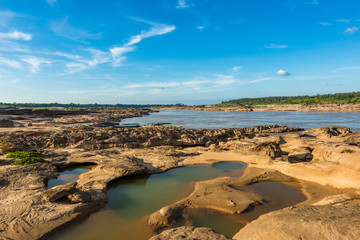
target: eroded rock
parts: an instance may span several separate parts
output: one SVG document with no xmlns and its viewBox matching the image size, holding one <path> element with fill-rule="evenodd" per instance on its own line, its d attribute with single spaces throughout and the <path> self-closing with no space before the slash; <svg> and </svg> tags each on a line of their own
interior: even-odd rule
<svg viewBox="0 0 360 240">
<path fill-rule="evenodd" d="M 148 240 L 177 240 L 181 239 L 206 240 L 230 240 L 230 239 L 223 235 L 215 232 L 210 228 L 201 227 L 199 228 L 191 227 L 187 226 L 183 226 L 183 227 L 174 228 L 169 230 L 167 230 L 158 235 L 151 238 Z"/>
<path fill-rule="evenodd" d="M 251 240 L 255 239 L 270 240 L 276 239 L 281 240 L 315 239 L 320 240 L 332 239 L 357 240 L 360 235 L 360 205 L 355 205 L 353 206 L 310 206 L 292 207 L 272 212 L 261 216 L 256 220 L 248 224 L 235 235 L 233 239 L 240 240 Z"/>
</svg>

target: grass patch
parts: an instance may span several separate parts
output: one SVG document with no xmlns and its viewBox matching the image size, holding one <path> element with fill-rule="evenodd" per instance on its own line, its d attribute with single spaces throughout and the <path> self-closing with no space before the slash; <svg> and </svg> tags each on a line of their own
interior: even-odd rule
<svg viewBox="0 0 360 240">
<path fill-rule="evenodd" d="M 28 158 L 37 157 L 41 155 L 41 153 L 37 152 L 29 152 L 18 151 L 10 153 L 5 157 L 8 158 L 16 158 L 21 159 Z"/>
<path fill-rule="evenodd" d="M 42 154 L 38 152 L 25 152 L 17 151 L 7 155 L 6 158 L 15 158 L 20 159 L 10 164 L 13 165 L 25 165 L 37 163 L 48 163 L 48 161 L 44 160 L 45 159 L 38 157 Z"/>
<path fill-rule="evenodd" d="M 20 159 L 10 164 L 11 165 L 25 165 L 37 163 L 47 163 L 49 162 L 41 158 L 37 157 L 33 157 L 31 158 L 26 158 Z"/>
<path fill-rule="evenodd" d="M 353 150 L 349 149 L 345 149 L 340 153 L 351 153 L 349 154 L 356 152 Z"/>
</svg>

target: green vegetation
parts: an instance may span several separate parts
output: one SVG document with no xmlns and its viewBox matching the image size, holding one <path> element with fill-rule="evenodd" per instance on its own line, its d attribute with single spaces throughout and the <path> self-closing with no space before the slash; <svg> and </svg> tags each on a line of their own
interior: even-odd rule
<svg viewBox="0 0 360 240">
<path fill-rule="evenodd" d="M 37 157 L 33 157 L 31 158 L 26 158 L 18 160 L 10 164 L 13 165 L 25 165 L 37 163 L 41 162 L 42 163 L 47 163 L 49 162 L 41 158 Z"/>
<path fill-rule="evenodd" d="M 0 139 L 0 152 L 4 153 L 13 151 L 14 149 L 14 145 L 5 139 L 1 138 Z"/>
<path fill-rule="evenodd" d="M 262 105 L 279 104 L 277 105 L 284 104 L 324 104 L 328 103 L 337 104 L 356 103 L 360 104 L 360 92 L 353 92 L 349 93 L 342 93 L 330 94 L 310 96 L 306 96 L 274 97 L 252 98 L 245 98 L 234 100 L 226 101 L 216 105 Z"/>
<path fill-rule="evenodd" d="M 37 157 L 41 155 L 41 153 L 37 152 L 25 152 L 17 151 L 7 155 L 6 158 L 15 158 L 20 159 L 10 164 L 13 165 L 24 165 L 37 163 L 39 162 L 44 163 L 49 162 L 39 157 Z"/>
<path fill-rule="evenodd" d="M 340 153 L 351 153 L 349 154 L 354 153 L 354 150 L 349 149 L 345 149 Z"/>
<path fill-rule="evenodd" d="M 5 157 L 8 158 L 16 158 L 21 159 L 26 158 L 37 157 L 41 155 L 41 153 L 37 152 L 27 152 L 18 151 L 10 153 Z"/>
</svg>

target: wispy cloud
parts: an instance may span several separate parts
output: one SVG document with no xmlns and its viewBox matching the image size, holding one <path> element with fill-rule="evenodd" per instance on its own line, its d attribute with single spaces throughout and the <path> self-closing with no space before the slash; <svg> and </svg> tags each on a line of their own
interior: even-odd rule
<svg viewBox="0 0 360 240">
<path fill-rule="evenodd" d="M 54 5 L 57 1 L 58 0 L 46 0 L 48 4 L 52 6 L 53 8 Z"/>
<path fill-rule="evenodd" d="M 32 39 L 32 35 L 27 33 L 25 33 L 15 30 L 11 31 L 6 33 L 0 32 L 0 38 L 2 38 L 18 40 L 30 41 Z"/>
<path fill-rule="evenodd" d="M 266 45 L 263 47 L 270 49 L 282 49 L 290 47 L 287 45 L 282 45 L 274 44 L 268 44 L 270 45 Z"/>
<path fill-rule="evenodd" d="M 0 11 L 0 26 L 8 26 L 8 25 L 11 21 L 13 18 L 22 16 L 22 15 L 11 11 L 3 10 L 4 11 Z"/>
<path fill-rule="evenodd" d="M 320 24 L 324 26 L 328 26 L 332 25 L 332 23 L 326 22 L 320 22 Z"/>
<path fill-rule="evenodd" d="M 357 31 L 359 30 L 359 28 L 354 26 L 355 27 L 347 28 L 344 32 L 344 34 L 352 35 L 353 34 Z"/>
<path fill-rule="evenodd" d="M 236 73 L 240 71 L 243 67 L 241 66 L 234 66 L 232 69 L 233 72 Z"/>
<path fill-rule="evenodd" d="M 46 60 L 46 59 L 33 56 L 22 56 L 20 60 L 28 64 L 31 72 L 35 73 L 40 69 L 40 65 L 45 64 L 49 64 L 53 63 L 49 60 Z"/>
<path fill-rule="evenodd" d="M 336 72 L 340 71 L 355 70 L 360 69 L 360 66 L 352 66 L 348 67 L 344 67 L 333 70 Z"/>
<path fill-rule="evenodd" d="M 349 23 L 351 22 L 351 19 L 339 19 L 334 21 L 337 21 L 335 22 Z"/>
<path fill-rule="evenodd" d="M 0 64 L 6 65 L 12 67 L 17 68 L 21 68 L 21 66 L 20 62 L 19 62 L 15 60 L 10 59 L 0 56 Z"/>
<path fill-rule="evenodd" d="M 212 87 L 216 86 L 217 87 L 222 86 L 229 85 L 236 82 L 236 81 L 233 75 L 213 74 L 214 77 L 209 79 L 202 79 L 202 78 L 185 81 L 181 81 L 159 82 L 149 82 L 141 83 L 129 84 L 124 86 L 125 89 L 144 88 L 176 88 L 189 87 L 193 88 L 198 87 Z"/>
<path fill-rule="evenodd" d="M 89 39 L 93 39 L 97 40 L 101 39 L 102 35 L 101 33 L 90 33 L 89 31 L 79 28 L 73 27 L 69 22 L 69 17 L 64 17 L 66 18 L 57 21 L 53 21 L 51 24 L 51 30 L 59 36 L 65 37 L 75 41 L 80 41 Z"/>
<path fill-rule="evenodd" d="M 201 31 L 205 30 L 207 28 L 204 26 L 197 26 L 196 28 Z"/>
<path fill-rule="evenodd" d="M 178 0 L 176 7 L 180 9 L 188 8 L 189 6 L 189 5 L 186 0 Z"/>
<path fill-rule="evenodd" d="M 163 24 L 155 23 L 147 21 L 141 20 L 136 20 L 139 21 L 144 22 L 149 24 L 153 26 L 147 31 L 143 31 L 139 34 L 131 36 L 129 40 L 124 44 L 121 46 L 115 47 L 110 49 L 111 55 L 114 61 L 113 60 L 113 65 L 116 66 L 121 66 L 122 62 L 126 59 L 125 54 L 136 50 L 136 46 L 135 45 L 139 43 L 144 39 L 160 35 L 163 35 L 171 32 L 175 30 L 176 28 L 177 27 L 165 24 Z"/>
</svg>

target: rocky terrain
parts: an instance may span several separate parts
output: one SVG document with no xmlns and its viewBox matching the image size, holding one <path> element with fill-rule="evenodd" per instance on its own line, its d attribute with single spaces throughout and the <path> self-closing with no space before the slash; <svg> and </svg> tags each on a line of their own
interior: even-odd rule
<svg viewBox="0 0 360 240">
<path fill-rule="evenodd" d="M 303 132 L 298 128 L 273 125 L 247 128 L 207 130 L 184 129 L 177 127 L 150 127 L 122 129 L 79 126 L 67 126 L 37 129 L 33 127 L 1 128 L 0 133 L 0 177 L 0 238 L 9 239 L 44 239 L 60 229 L 98 210 L 107 202 L 106 190 L 109 183 L 114 180 L 125 176 L 163 172 L 171 168 L 194 164 L 227 161 L 242 161 L 248 164 L 244 176 L 236 177 L 218 178 L 197 183 L 193 193 L 184 199 L 163 208 L 149 216 L 148 224 L 152 225 L 154 229 L 174 226 L 176 217 L 181 215 L 189 208 L 206 208 L 233 214 L 240 214 L 250 206 L 255 206 L 263 201 L 260 195 L 235 189 L 258 182 L 271 181 L 283 182 L 297 187 L 307 196 L 307 200 L 295 207 L 269 213 L 246 225 L 234 238 L 239 239 L 274 239 L 276 232 L 281 233 L 282 239 L 325 239 L 333 234 L 340 239 L 356 239 L 359 228 L 360 174 L 360 133 L 353 133 L 346 127 L 327 127 L 310 129 Z M 228 239 L 206 228 L 183 227 L 163 232 L 152 239 Z M 94 164 L 93 169 L 81 175 L 76 182 L 53 187 L 48 189 L 45 185 L 49 179 L 56 178 L 60 169 L 81 164 Z M 39 151 L 48 163 L 39 163 L 22 166 L 9 165 L 16 159 L 5 158 L 5 153 L 10 150 Z M 256 226 L 262 226 L 269 221 L 273 223 L 268 228 Z M 287 223 L 292 231 L 285 229 Z M 316 232 L 316 226 L 323 230 Z"/>
<path fill-rule="evenodd" d="M 251 106 L 231 105 L 217 105 L 195 106 L 185 106 L 163 107 L 159 109 L 176 110 L 184 110 L 207 111 L 277 111 L 300 112 L 360 112 L 360 104 L 313 104 L 309 105 L 299 104 L 285 104 L 281 105 L 255 105 Z"/>
</svg>

